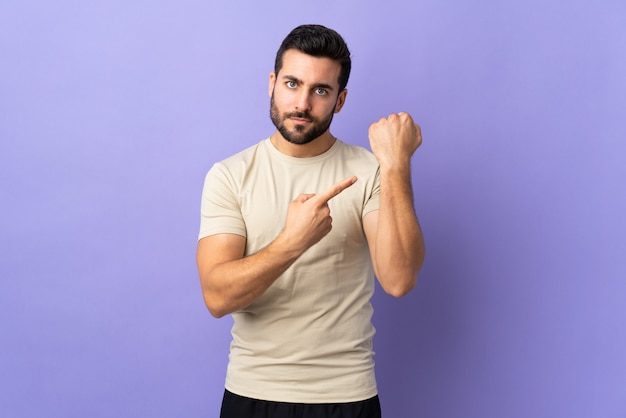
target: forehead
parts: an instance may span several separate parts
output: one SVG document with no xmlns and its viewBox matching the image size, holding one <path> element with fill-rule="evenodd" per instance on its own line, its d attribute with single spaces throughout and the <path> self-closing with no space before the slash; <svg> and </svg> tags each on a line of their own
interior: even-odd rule
<svg viewBox="0 0 626 418">
<path fill-rule="evenodd" d="M 290 49 L 284 52 L 282 66 L 276 78 L 287 77 L 294 77 L 308 84 L 315 84 L 322 83 L 338 87 L 338 82 L 341 69 L 340 63 L 332 59 L 324 57 L 315 57 L 294 49 Z"/>
</svg>

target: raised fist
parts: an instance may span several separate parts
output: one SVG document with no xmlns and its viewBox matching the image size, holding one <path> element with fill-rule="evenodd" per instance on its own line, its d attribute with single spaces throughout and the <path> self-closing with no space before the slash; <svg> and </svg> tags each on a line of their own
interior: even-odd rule
<svg viewBox="0 0 626 418">
<path fill-rule="evenodd" d="M 412 118 L 408 113 L 401 112 L 397 114 L 392 114 L 370 125 L 369 130 L 369 138 L 371 149 L 381 166 L 391 167 L 396 164 L 407 163 L 415 151 L 421 145 L 422 139 L 420 126 L 415 124 Z"/>
</svg>

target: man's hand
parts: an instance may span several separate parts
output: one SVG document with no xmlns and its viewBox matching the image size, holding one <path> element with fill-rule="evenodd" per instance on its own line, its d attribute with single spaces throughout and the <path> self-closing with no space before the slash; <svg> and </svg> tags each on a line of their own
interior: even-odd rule
<svg viewBox="0 0 626 418">
<path fill-rule="evenodd" d="M 353 176 L 341 181 L 332 186 L 324 192 L 319 194 L 302 194 L 290 203 L 285 224 L 282 235 L 292 243 L 294 249 L 303 252 L 309 248 L 320 240 L 332 230 L 332 222 L 328 201 L 356 182 L 357 178 Z"/>
<path fill-rule="evenodd" d="M 382 168 L 390 168 L 398 164 L 404 164 L 408 162 L 415 151 L 421 145 L 422 139 L 420 126 L 416 124 L 408 113 L 401 112 L 397 114 L 392 114 L 386 118 L 382 118 L 377 122 L 371 124 L 369 128 L 369 138 L 371 149 Z"/>
</svg>

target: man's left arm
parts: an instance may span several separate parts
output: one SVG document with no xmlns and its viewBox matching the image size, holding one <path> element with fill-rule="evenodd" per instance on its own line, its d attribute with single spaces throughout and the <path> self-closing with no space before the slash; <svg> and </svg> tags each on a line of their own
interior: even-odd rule
<svg viewBox="0 0 626 418">
<path fill-rule="evenodd" d="M 380 210 L 368 213 L 364 218 L 364 229 L 369 245 L 375 273 L 381 285 L 386 292 L 397 297 L 407 294 L 415 285 L 418 273 L 423 263 L 425 253 L 423 237 L 414 208 L 410 163 L 411 157 L 422 141 L 420 128 L 407 113 L 401 112 L 382 119 L 370 125 L 369 132 L 370 146 L 380 165 Z"/>
</svg>

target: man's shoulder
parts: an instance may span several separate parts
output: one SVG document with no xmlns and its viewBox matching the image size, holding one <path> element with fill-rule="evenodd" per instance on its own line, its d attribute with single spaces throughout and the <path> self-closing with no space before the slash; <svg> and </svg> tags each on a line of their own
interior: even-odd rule
<svg viewBox="0 0 626 418">
<path fill-rule="evenodd" d="M 224 159 L 216 163 L 218 164 L 226 166 L 238 165 L 242 163 L 247 163 L 251 160 L 255 158 L 259 153 L 263 151 L 266 145 L 267 139 L 264 139 Z"/>
<path fill-rule="evenodd" d="M 206 176 L 206 183 L 212 183 L 218 181 L 219 179 L 232 185 L 239 181 L 235 179 L 240 179 L 246 176 L 246 173 L 265 159 L 259 156 L 267 153 L 264 151 L 266 139 L 258 142 L 228 157 L 213 163 Z"/>
</svg>

